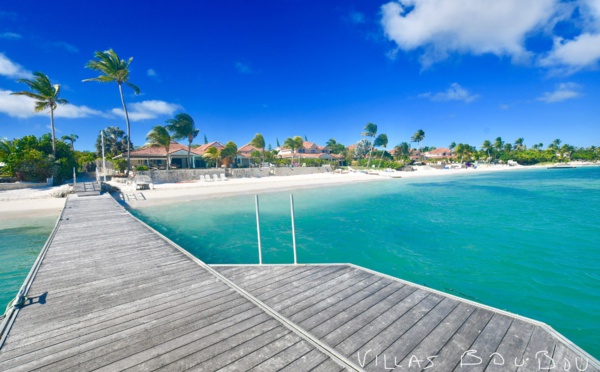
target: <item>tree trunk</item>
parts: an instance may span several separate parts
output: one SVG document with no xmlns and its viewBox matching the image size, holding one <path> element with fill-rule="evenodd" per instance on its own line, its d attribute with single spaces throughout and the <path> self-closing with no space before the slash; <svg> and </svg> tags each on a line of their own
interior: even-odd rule
<svg viewBox="0 0 600 372">
<path fill-rule="evenodd" d="M 122 85 L 120 82 L 118 85 L 121 99 L 124 110 L 125 116 L 126 116 L 127 136 L 127 165 L 126 172 L 125 176 L 128 177 L 131 166 L 130 157 L 131 140 L 130 129 L 130 124 L 128 116 L 128 113 L 123 94 L 122 89 Z M 167 168 L 168 170 L 169 165 L 167 162 Z M 167 161 L 168 161 L 168 155 L 167 157 Z"/>
<path fill-rule="evenodd" d="M 52 140 L 52 150 L 54 158 L 55 161 L 56 159 L 56 142 L 54 121 L 54 117 L 53 113 L 54 109 L 52 105 L 50 106 L 51 112 L 51 120 Z"/>
<path fill-rule="evenodd" d="M 378 167 L 379 168 L 381 167 L 381 163 L 384 155 L 385 153 L 385 149 L 384 149 L 380 158 L 380 161 Z"/>
<path fill-rule="evenodd" d="M 191 148 L 191 141 L 188 141 L 188 164 L 187 164 L 189 169 L 193 168 L 191 166 L 191 154 L 190 156 Z"/>
</svg>

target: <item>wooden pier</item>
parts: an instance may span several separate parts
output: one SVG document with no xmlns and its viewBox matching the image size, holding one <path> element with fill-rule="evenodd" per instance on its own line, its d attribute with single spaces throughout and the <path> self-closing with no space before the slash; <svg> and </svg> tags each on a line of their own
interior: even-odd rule
<svg viewBox="0 0 600 372">
<path fill-rule="evenodd" d="M 63 371 L 120 370 L 283 371 L 397 370 L 466 371 L 537 371 L 555 365 L 555 370 L 562 371 L 567 362 L 573 372 L 587 366 L 586 371 L 600 371 L 598 361 L 543 324 L 422 287 L 352 265 L 283 265 L 207 266 L 135 218 L 108 195 L 81 197 L 71 194 L 54 230 L 22 289 L 27 298 L 6 317 L 0 330 L 0 371 L 58 370 Z"/>
</svg>

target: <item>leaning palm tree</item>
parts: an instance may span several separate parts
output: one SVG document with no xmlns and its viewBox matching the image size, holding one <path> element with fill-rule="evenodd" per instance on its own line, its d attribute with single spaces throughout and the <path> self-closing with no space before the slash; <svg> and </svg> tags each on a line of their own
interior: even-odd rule
<svg viewBox="0 0 600 372">
<path fill-rule="evenodd" d="M 294 155 L 295 151 L 301 148 L 303 144 L 303 139 L 299 136 L 294 136 L 296 137 L 291 137 L 287 138 L 284 142 L 283 147 L 286 147 L 290 149 L 292 154 L 291 161 L 292 165 L 293 163 Z"/>
<path fill-rule="evenodd" d="M 421 129 L 416 132 L 415 132 L 411 138 L 411 142 L 416 142 L 417 144 L 417 150 L 420 143 L 425 137 L 425 132 Z"/>
<path fill-rule="evenodd" d="M 369 156 L 367 164 L 367 169 L 370 165 L 371 157 L 374 146 L 374 140 L 377 133 L 377 125 L 369 122 L 365 125 L 364 130 L 364 132 L 360 135 L 367 137 L 371 137 L 373 140 L 371 147 L 369 151 Z"/>
<path fill-rule="evenodd" d="M 174 119 L 170 119 L 165 122 L 168 124 L 165 128 L 169 131 L 174 133 L 172 138 L 177 140 L 184 139 L 188 139 L 188 167 L 190 167 L 191 161 L 191 145 L 194 139 L 198 134 L 199 130 L 195 128 L 195 123 L 192 117 L 188 114 L 184 113 L 176 114 Z"/>
<path fill-rule="evenodd" d="M 492 144 L 490 140 L 485 140 L 482 145 L 481 148 L 482 150 L 486 151 L 488 159 L 488 162 L 490 157 L 490 152 L 492 149 Z"/>
<path fill-rule="evenodd" d="M 171 137 L 167 129 L 162 126 L 158 125 L 153 127 L 151 131 L 147 134 L 146 139 L 148 141 L 146 145 L 150 147 L 165 147 L 166 151 L 167 161 L 167 170 L 171 169 L 170 168 L 170 164 L 169 151 L 171 141 Z"/>
<path fill-rule="evenodd" d="M 221 157 L 220 151 L 218 148 L 214 147 L 209 147 L 206 151 L 202 158 L 204 158 L 208 160 L 214 160 L 215 162 L 215 168 L 219 167 L 218 166 L 218 161 Z"/>
<path fill-rule="evenodd" d="M 261 150 L 261 154 L 262 154 L 261 158 L 261 162 L 264 163 L 265 159 L 265 142 L 264 138 L 261 134 L 257 133 L 253 139 L 251 140 L 250 145 L 256 148 Z"/>
<path fill-rule="evenodd" d="M 56 141 L 54 121 L 54 111 L 57 107 L 58 104 L 65 105 L 68 101 L 59 97 L 60 93 L 60 84 L 52 84 L 48 76 L 41 72 L 33 72 L 34 78 L 33 80 L 23 79 L 16 80 L 20 83 L 24 83 L 30 87 L 31 91 L 23 91 L 10 93 L 13 95 L 23 95 L 31 98 L 35 100 L 34 112 L 40 112 L 46 109 L 50 109 L 52 138 L 52 146 L 53 156 L 56 157 Z"/>
<path fill-rule="evenodd" d="M 519 151 L 527 149 L 526 148 L 524 144 L 524 138 L 522 137 L 515 139 L 514 146 L 515 150 Z"/>
<path fill-rule="evenodd" d="M 79 138 L 78 135 L 74 134 L 70 134 L 72 135 L 65 135 L 60 138 L 64 141 L 69 141 L 71 146 L 72 151 L 74 152 L 74 142 Z"/>
<path fill-rule="evenodd" d="M 123 93 L 122 87 L 123 83 L 134 90 L 135 94 L 139 94 L 140 90 L 137 86 L 129 82 L 129 66 L 134 58 L 132 56 L 127 60 L 121 60 L 113 49 L 106 51 L 95 51 L 95 57 L 98 60 L 90 60 L 85 67 L 95 71 L 99 71 L 101 75 L 95 78 L 84 79 L 83 82 L 87 82 L 91 81 L 107 83 L 114 82 L 118 84 L 121 100 L 126 120 L 127 130 L 127 164 L 126 177 L 129 173 L 130 167 L 130 146 L 129 142 L 131 137 L 130 130 L 130 125 L 128 113 Z"/>
<path fill-rule="evenodd" d="M 383 157 L 385 153 L 385 149 L 387 148 L 388 140 L 388 138 L 386 134 L 379 134 L 379 136 L 375 139 L 374 144 L 375 147 L 383 147 L 384 149 L 382 152 L 378 166 L 378 168 L 380 168 Z"/>
</svg>

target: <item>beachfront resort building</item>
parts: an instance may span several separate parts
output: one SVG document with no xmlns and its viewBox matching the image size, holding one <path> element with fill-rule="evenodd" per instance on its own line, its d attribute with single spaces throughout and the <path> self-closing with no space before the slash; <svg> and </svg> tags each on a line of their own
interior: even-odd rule
<svg viewBox="0 0 600 372">
<path fill-rule="evenodd" d="M 429 160 L 442 160 L 455 158 L 455 156 L 451 149 L 445 148 L 437 148 L 437 149 L 429 151 L 424 153 L 424 157 Z"/>
<path fill-rule="evenodd" d="M 295 159 L 309 159 L 334 160 L 339 161 L 345 158 L 341 155 L 335 154 L 331 154 L 330 150 L 326 147 L 318 145 L 312 142 L 304 141 L 302 147 L 296 150 L 292 153 L 291 149 L 284 147 L 281 148 L 277 156 L 282 159 L 287 159 L 292 158 L 292 154 Z"/>
<path fill-rule="evenodd" d="M 146 146 L 130 152 L 131 163 L 133 168 L 140 166 L 146 166 L 150 169 L 165 169 L 168 161 L 171 168 L 194 168 L 204 166 L 204 161 L 202 157 L 210 147 L 215 147 L 220 150 L 225 146 L 219 142 L 212 142 L 190 149 L 190 156 L 191 160 L 188 164 L 188 146 L 172 141 L 168 150 L 163 146 Z M 114 158 L 126 158 L 126 152 Z"/>
</svg>

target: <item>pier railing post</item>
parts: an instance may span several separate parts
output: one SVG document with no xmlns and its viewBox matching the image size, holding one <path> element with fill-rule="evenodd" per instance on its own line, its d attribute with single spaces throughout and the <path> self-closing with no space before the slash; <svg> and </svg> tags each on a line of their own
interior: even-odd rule
<svg viewBox="0 0 600 372">
<path fill-rule="evenodd" d="M 261 243 L 260 224 L 259 203 L 258 199 L 258 195 L 255 195 L 255 199 L 256 217 L 257 228 L 258 246 L 259 264 L 262 265 L 262 252 Z"/>
<path fill-rule="evenodd" d="M 294 205 L 294 203 L 293 194 L 290 194 L 291 217 L 292 231 L 293 244 L 294 264 L 295 266 L 297 263 L 297 256 L 296 245 L 295 226 Z"/>
</svg>

